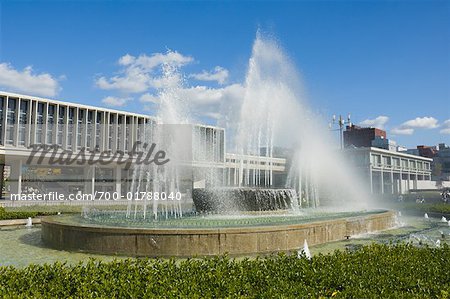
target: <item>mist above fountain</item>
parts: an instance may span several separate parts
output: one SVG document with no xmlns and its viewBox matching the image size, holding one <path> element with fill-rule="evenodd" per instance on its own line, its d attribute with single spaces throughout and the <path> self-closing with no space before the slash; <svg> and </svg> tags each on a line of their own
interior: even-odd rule
<svg viewBox="0 0 450 299">
<path fill-rule="evenodd" d="M 190 143 L 191 139 L 185 137 L 191 134 L 190 127 L 186 125 L 192 122 L 189 119 L 189 109 L 184 99 L 180 97 L 179 92 L 183 85 L 183 79 L 177 67 L 166 63 L 162 67 L 162 74 L 161 81 L 164 87 L 159 89 L 158 96 L 158 114 L 155 121 L 150 121 L 142 125 L 140 129 L 139 138 L 144 141 L 151 140 L 164 150 L 167 155 L 170 156 L 170 163 L 163 165 L 135 165 L 133 170 L 131 187 L 129 191 L 133 194 L 139 194 L 142 192 L 154 194 L 164 192 L 177 194 L 180 190 L 180 164 L 192 158 Z M 134 196 L 128 203 L 126 217 L 129 218 L 138 218 L 138 213 L 142 213 L 143 219 L 147 218 L 147 209 L 151 206 L 151 218 L 156 220 L 161 213 L 166 218 L 171 217 L 178 218 L 183 216 L 183 209 L 180 201 L 167 201 L 160 205 L 158 200 L 148 200 L 148 196 L 144 196 L 142 201 L 137 201 Z"/>
<path fill-rule="evenodd" d="M 290 153 L 287 157 L 288 161 L 287 175 L 283 187 L 297 190 L 299 207 L 317 207 L 324 204 L 349 210 L 367 208 L 371 201 L 362 181 L 358 178 L 358 174 L 351 169 L 345 158 L 337 149 L 328 129 L 321 120 L 320 116 L 312 112 L 307 103 L 300 76 L 288 57 L 275 40 L 258 32 L 257 37 L 254 43 L 244 86 L 245 92 L 242 104 L 238 108 L 237 114 L 234 118 L 227 116 L 231 121 L 226 122 L 227 130 L 235 136 L 234 145 L 234 151 L 243 155 L 258 155 L 262 153 L 268 157 L 276 157 L 275 147 L 291 148 Z M 241 167 L 242 179 L 238 186 L 265 186 L 258 179 L 260 173 L 247 171 L 252 165 L 244 163 Z M 273 174 L 269 173 L 270 183 Z"/>
<path fill-rule="evenodd" d="M 162 167 L 153 166 L 135 166 L 132 179 L 131 192 L 159 192 L 167 190 L 177 192 L 181 190 L 181 173 L 191 172 L 190 176 L 194 181 L 192 188 L 188 188 L 188 199 L 192 195 L 194 206 L 197 211 L 213 211 L 222 213 L 251 210 L 260 210 L 289 209 L 296 212 L 299 207 L 317 207 L 324 204 L 339 207 L 343 209 L 366 209 L 369 197 L 357 177 L 351 173 L 345 160 L 337 151 L 326 127 L 321 125 L 319 116 L 311 112 L 306 102 L 300 77 L 290 60 L 276 41 L 263 35 L 258 32 L 252 50 L 245 81 L 242 86 L 244 92 L 240 103 L 224 110 L 217 124 L 225 126 L 230 146 L 226 147 L 242 159 L 235 174 L 237 178 L 235 186 L 227 186 L 220 171 L 212 171 L 218 161 L 209 161 L 206 155 L 198 145 L 215 139 L 213 134 L 210 140 L 195 140 L 196 136 L 193 134 L 191 161 L 195 156 L 191 169 L 186 171 L 186 159 L 180 158 L 184 154 L 179 148 L 180 138 L 172 135 L 190 135 L 183 133 L 174 133 L 167 139 L 164 125 L 179 125 L 184 126 L 192 122 L 188 100 L 182 96 L 185 82 L 179 68 L 169 65 L 163 65 L 160 81 L 164 83 L 158 92 L 158 97 L 156 123 L 147 124 L 142 133 L 142 140 L 150 138 L 170 152 L 174 161 L 178 161 Z M 152 218 L 157 219 L 159 214 L 181 217 L 187 212 L 179 202 L 161 205 L 156 201 L 133 201 L 128 204 L 127 217 L 134 218 L 141 212 L 146 219 L 147 209 L 151 208 Z M 280 185 L 275 187 L 274 172 L 274 160 L 278 155 L 276 148 L 291 148 L 287 156 L 286 173 Z M 280 204 L 278 199 L 284 191 L 273 191 L 281 188 L 291 190 L 285 200 L 288 204 Z M 254 163 L 266 158 L 264 167 L 255 167 Z M 195 187 L 195 181 L 205 181 L 202 187 Z M 199 167 L 193 166 L 196 162 L 207 163 Z M 255 207 L 253 202 L 257 202 L 265 206 Z M 253 203 L 242 204 L 248 200 Z M 238 189 L 225 189 L 231 187 Z M 272 191 L 261 191 L 267 189 Z"/>
</svg>

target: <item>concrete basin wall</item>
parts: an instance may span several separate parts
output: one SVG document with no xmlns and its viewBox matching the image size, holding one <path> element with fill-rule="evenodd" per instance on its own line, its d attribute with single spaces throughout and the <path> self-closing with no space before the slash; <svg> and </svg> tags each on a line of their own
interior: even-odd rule
<svg viewBox="0 0 450 299">
<path fill-rule="evenodd" d="M 393 210 L 380 213 L 355 217 L 298 224 L 284 225 L 231 228 L 199 229 L 160 229 L 138 228 L 106 227 L 68 224 L 58 220 L 58 216 L 47 217 L 42 220 L 42 237 L 44 242 L 54 248 L 65 250 L 76 250 L 96 253 L 135 256 L 164 257 L 179 257 L 212 256 L 226 253 L 233 256 L 266 254 L 276 252 L 297 250 L 302 247 L 305 239 L 312 245 L 341 240 L 348 236 L 388 229 L 394 226 L 396 214 Z"/>
</svg>

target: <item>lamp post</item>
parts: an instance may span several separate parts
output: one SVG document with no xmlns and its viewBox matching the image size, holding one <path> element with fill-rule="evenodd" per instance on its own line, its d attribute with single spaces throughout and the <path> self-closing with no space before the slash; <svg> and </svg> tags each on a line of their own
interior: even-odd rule
<svg viewBox="0 0 450 299">
<path fill-rule="evenodd" d="M 351 117 L 350 113 L 348 113 L 346 121 L 340 114 L 338 120 L 334 114 L 331 121 L 329 125 L 330 130 L 335 131 L 339 131 L 340 148 L 343 149 L 344 145 L 343 144 L 343 132 L 345 125 L 349 125 L 350 126 L 352 125 L 351 121 Z M 333 130 L 333 126 L 336 126 L 337 124 L 338 128 L 334 129 Z"/>
</svg>

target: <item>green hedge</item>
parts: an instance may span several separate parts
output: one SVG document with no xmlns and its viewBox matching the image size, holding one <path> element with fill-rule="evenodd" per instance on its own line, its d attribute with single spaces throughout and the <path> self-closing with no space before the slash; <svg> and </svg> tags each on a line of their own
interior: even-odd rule
<svg viewBox="0 0 450 299">
<path fill-rule="evenodd" d="M 351 298 L 448 298 L 450 291 L 450 248 L 447 244 L 440 248 L 420 248 L 409 245 L 378 245 L 374 244 L 353 252 L 337 251 L 329 255 L 317 255 L 310 260 L 292 255 L 281 255 L 264 258 L 237 260 L 221 257 L 209 259 L 191 259 L 180 261 L 169 260 L 133 259 L 110 262 L 91 260 L 83 264 L 69 265 L 58 263 L 47 265 L 31 265 L 22 269 L 11 267 L 0 267 L 0 297 L 39 298 L 162 298 L 182 297 L 187 298 L 311 298 L 330 297 Z"/>
<path fill-rule="evenodd" d="M 21 212 L 25 211 L 26 212 L 30 211 L 37 212 L 41 215 L 42 214 L 47 214 L 51 213 L 55 214 L 58 212 L 65 214 L 81 213 L 84 206 L 80 205 L 74 205 L 60 204 L 54 205 L 38 204 L 33 205 L 8 207 L 7 211 Z M 116 205 L 118 204 L 104 205 L 97 205 L 93 203 L 87 203 L 85 206 L 89 208 L 94 208 L 104 210 L 127 210 L 127 204 Z"/>
<path fill-rule="evenodd" d="M 397 205 L 397 209 L 401 209 L 405 210 L 416 211 L 426 213 L 434 212 L 435 213 L 450 214 L 450 204 L 440 203 L 400 203 Z"/>
<path fill-rule="evenodd" d="M 53 215 L 57 213 L 55 212 L 47 212 L 17 211 L 9 211 L 5 210 L 5 208 L 0 206 L 0 220 L 21 219 L 25 219 L 29 217 L 43 216 L 48 215 Z"/>
</svg>

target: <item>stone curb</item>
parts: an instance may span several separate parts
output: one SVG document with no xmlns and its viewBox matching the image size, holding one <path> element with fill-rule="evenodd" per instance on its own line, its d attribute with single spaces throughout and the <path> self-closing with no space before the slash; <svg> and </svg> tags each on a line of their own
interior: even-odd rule
<svg viewBox="0 0 450 299">
<path fill-rule="evenodd" d="M 27 219 L 11 219 L 7 220 L 0 220 L 0 227 L 7 226 L 13 226 L 24 225 L 27 223 Z M 41 218 L 32 218 L 32 223 L 35 224 L 40 224 L 41 222 Z"/>
</svg>

